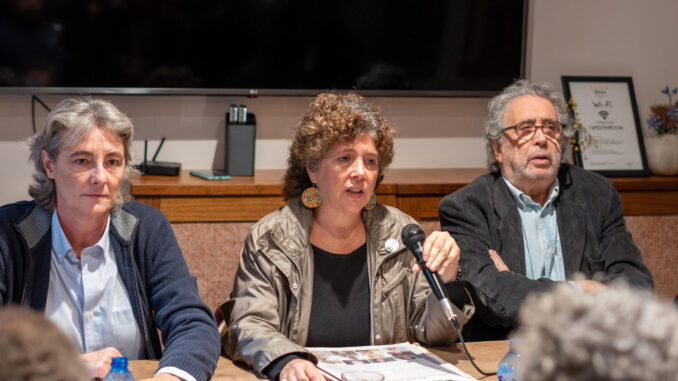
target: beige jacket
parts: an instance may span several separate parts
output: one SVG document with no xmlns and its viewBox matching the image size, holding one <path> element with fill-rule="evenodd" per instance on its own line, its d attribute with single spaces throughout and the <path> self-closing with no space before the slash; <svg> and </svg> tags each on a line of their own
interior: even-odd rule
<svg viewBox="0 0 678 381">
<path fill-rule="evenodd" d="M 300 204 L 299 200 L 292 200 L 284 207 L 266 216 L 253 226 L 245 242 L 230 299 L 220 307 L 228 326 L 223 342 L 225 352 L 231 359 L 248 363 L 260 376 L 263 369 L 278 357 L 295 352 L 315 361 L 314 357 L 304 349 L 308 331 L 313 289 L 313 257 L 309 239 L 312 222 L 312 212 Z M 378 205 L 373 210 L 362 212 L 367 232 L 367 262 L 371 294 L 371 341 L 373 345 L 412 341 L 433 345 L 449 344 L 457 340 L 457 334 L 446 319 L 442 310 L 421 272 L 413 273 L 411 269 L 415 259 L 404 246 L 400 237 L 402 228 L 415 220 L 394 208 Z M 460 324 L 465 324 L 474 312 L 473 306 L 465 306 L 463 313 L 454 306 Z M 384 245 L 389 238 L 399 242 L 399 248 L 391 253 Z"/>
</svg>

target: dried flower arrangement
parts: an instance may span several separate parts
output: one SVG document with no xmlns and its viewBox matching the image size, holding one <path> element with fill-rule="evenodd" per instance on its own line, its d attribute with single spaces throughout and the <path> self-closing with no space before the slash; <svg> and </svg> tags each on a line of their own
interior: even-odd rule
<svg viewBox="0 0 678 381">
<path fill-rule="evenodd" d="M 668 85 L 660 92 L 667 95 L 669 102 L 666 104 L 660 104 L 651 106 L 650 109 L 651 113 L 647 120 L 648 128 L 659 135 L 670 134 L 674 134 L 678 133 L 678 100 L 674 104 L 672 95 L 676 95 L 678 92 L 678 88 L 669 89 Z"/>
</svg>

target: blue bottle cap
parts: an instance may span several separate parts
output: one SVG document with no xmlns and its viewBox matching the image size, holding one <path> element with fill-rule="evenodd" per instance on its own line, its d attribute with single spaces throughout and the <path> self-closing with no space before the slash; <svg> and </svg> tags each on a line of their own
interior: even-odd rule
<svg viewBox="0 0 678 381">
<path fill-rule="evenodd" d="M 114 358 L 113 358 L 111 363 L 112 369 L 127 369 L 128 361 L 127 357 L 116 357 Z"/>
</svg>

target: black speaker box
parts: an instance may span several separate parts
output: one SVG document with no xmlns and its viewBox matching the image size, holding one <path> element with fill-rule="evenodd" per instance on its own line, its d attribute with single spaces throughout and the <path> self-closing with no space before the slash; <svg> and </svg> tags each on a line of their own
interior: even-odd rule
<svg viewBox="0 0 678 381">
<path fill-rule="evenodd" d="M 230 123 L 228 113 L 226 113 L 226 124 L 225 145 L 226 149 L 225 156 L 225 172 L 231 176 L 254 176 L 254 170 L 255 150 L 256 134 L 256 122 L 254 114 L 250 113 L 247 114 L 247 123 Z"/>
</svg>

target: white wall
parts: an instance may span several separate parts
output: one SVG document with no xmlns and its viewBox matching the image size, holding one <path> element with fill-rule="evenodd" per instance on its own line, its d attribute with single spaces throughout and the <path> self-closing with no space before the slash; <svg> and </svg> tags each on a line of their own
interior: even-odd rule
<svg viewBox="0 0 678 381">
<path fill-rule="evenodd" d="M 640 118 L 644 129 L 650 104 L 668 101 L 660 91 L 665 85 L 678 86 L 678 0 L 532 0 L 530 44 L 529 79 L 550 82 L 560 87 L 560 75 L 588 75 L 629 76 L 633 77 Z"/>
<path fill-rule="evenodd" d="M 659 90 L 665 85 L 678 86 L 678 22 L 678 0 L 532 0 L 529 21 L 527 75 L 530 79 L 550 82 L 559 87 L 561 75 L 602 75 L 633 76 L 640 114 L 644 124 L 650 104 L 662 100 Z M 162 135 L 168 138 L 157 160 L 180 161 L 185 169 L 221 167 L 223 162 L 223 139 L 224 117 L 230 103 L 246 103 L 257 119 L 256 169 L 282 168 L 286 165 L 288 137 L 311 99 L 306 97 L 264 97 L 255 99 L 229 97 L 182 96 L 106 96 L 133 119 L 136 129 L 136 141 L 134 148 L 139 158 L 143 151 L 142 139 L 148 139 L 152 153 Z M 398 130 L 393 168 L 450 167 L 485 167 L 485 155 L 481 124 L 484 116 L 487 99 L 449 98 L 373 98 Z M 0 95 L 0 204 L 28 198 L 26 191 L 32 170 L 21 142 L 32 133 L 30 113 L 30 95 Z M 46 112 L 37 106 L 37 128 L 43 123 Z M 47 105 L 57 104 L 60 96 L 42 96 Z"/>
</svg>

